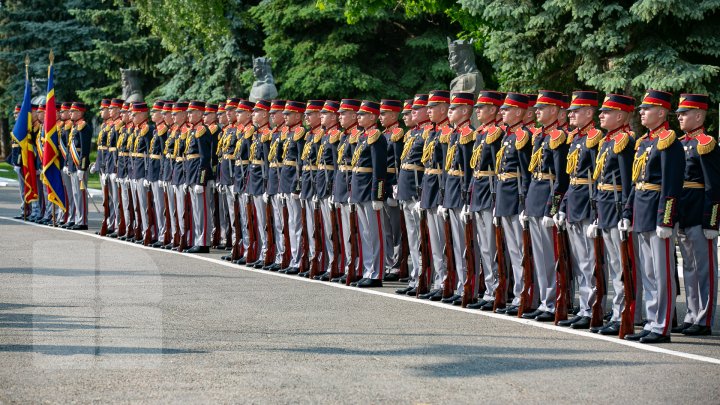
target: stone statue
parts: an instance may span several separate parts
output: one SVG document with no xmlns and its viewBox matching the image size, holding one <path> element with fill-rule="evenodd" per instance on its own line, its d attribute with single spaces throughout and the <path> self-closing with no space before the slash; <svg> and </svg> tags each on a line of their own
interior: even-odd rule
<svg viewBox="0 0 720 405">
<path fill-rule="evenodd" d="M 451 81 L 450 88 L 451 92 L 461 91 L 468 92 L 472 92 L 476 98 L 484 86 L 484 80 L 476 65 L 474 49 L 472 43 L 474 41 L 458 40 L 453 41 L 448 37 L 449 59 L 450 68 L 458 75 Z"/>
<path fill-rule="evenodd" d="M 278 93 L 277 89 L 275 85 L 270 66 L 271 58 L 261 57 L 253 58 L 253 71 L 255 78 L 253 85 L 250 91 L 249 100 L 253 102 L 256 102 L 261 99 L 269 101 L 277 97 Z"/>
<path fill-rule="evenodd" d="M 140 102 L 144 101 L 144 96 L 141 87 L 141 80 L 139 76 L 140 71 L 133 69 L 121 69 L 122 98 L 127 102 Z"/>
<path fill-rule="evenodd" d="M 30 103 L 38 105 L 46 103 L 47 94 L 46 90 L 48 80 L 44 78 L 31 78 L 31 93 L 32 97 Z"/>
</svg>

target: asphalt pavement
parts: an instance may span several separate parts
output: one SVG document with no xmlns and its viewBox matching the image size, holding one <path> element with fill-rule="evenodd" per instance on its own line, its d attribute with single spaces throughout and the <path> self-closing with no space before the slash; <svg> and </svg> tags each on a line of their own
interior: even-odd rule
<svg viewBox="0 0 720 405">
<path fill-rule="evenodd" d="M 717 403 L 720 396 L 720 335 L 696 338 L 673 335 L 671 344 L 648 346 L 508 317 L 393 295 L 400 283 L 387 283 L 382 289 L 364 290 L 249 269 L 218 260 L 226 252 L 192 255 L 158 250 L 96 236 L 99 214 L 92 208 L 90 232 L 66 231 L 8 219 L 17 214 L 17 189 L 0 186 L 0 403 L 176 402 L 189 403 L 475 403 L 679 402 Z"/>
</svg>

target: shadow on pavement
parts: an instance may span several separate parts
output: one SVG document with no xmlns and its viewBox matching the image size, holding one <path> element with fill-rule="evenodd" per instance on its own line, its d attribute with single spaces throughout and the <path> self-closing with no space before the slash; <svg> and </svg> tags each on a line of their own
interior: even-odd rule
<svg viewBox="0 0 720 405">
<path fill-rule="evenodd" d="M 25 314 L 9 313 L 0 313 L 0 328 L 14 328 L 50 331 L 77 330 L 114 329 L 128 329 L 124 327 L 98 326 L 94 324 L 86 323 L 81 322 L 93 322 L 100 317 L 72 317 L 52 315 Z"/>
<path fill-rule="evenodd" d="M 99 355 L 125 354 L 134 355 L 152 355 L 161 354 L 166 355 L 189 354 L 200 354 L 208 352 L 186 349 L 139 347 L 101 346 L 86 346 L 64 345 L 33 345 L 12 344 L 8 345 L 0 345 L 0 352 L 31 352 L 50 355 L 76 355 L 80 354 Z"/>
</svg>

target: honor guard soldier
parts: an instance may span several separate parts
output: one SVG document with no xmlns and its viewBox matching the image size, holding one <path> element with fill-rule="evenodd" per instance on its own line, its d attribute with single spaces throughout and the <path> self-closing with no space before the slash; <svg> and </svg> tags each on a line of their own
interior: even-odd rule
<svg viewBox="0 0 720 405">
<path fill-rule="evenodd" d="M 592 209 L 590 198 L 594 197 L 593 173 L 599 145 L 604 136 L 603 132 L 594 127 L 593 116 L 598 104 L 598 94 L 592 91 L 575 91 L 568 109 L 569 123 L 575 128 L 569 135 L 571 141 L 567 158 L 566 172 L 570 177 L 570 185 L 553 219 L 558 229 L 567 227 L 573 275 L 578 284 L 579 296 L 579 311 L 574 318 L 559 321 L 558 326 L 569 326 L 575 329 L 589 329 L 592 312 L 592 306 L 596 299 L 603 300 L 604 297 L 596 297 L 594 274 L 595 262 L 595 254 L 592 239 L 596 237 L 597 225 L 593 225 L 597 215 Z"/>
<path fill-rule="evenodd" d="M 96 160 L 90 168 L 90 174 L 99 173 L 101 189 L 104 197 L 108 195 L 108 201 L 104 201 L 103 204 L 112 205 L 112 203 L 109 199 L 109 190 L 106 190 L 108 186 L 107 175 L 105 170 L 106 164 L 105 162 L 108 158 L 108 144 L 111 127 L 110 126 L 110 114 L 109 109 L 110 103 L 110 99 L 102 99 L 100 105 L 100 117 L 102 121 L 99 130 L 97 140 L 97 149 Z M 107 221 L 106 226 L 110 231 L 114 226 L 114 218 L 112 218 L 112 211 L 110 210 L 107 218 L 103 218 L 103 221 Z M 101 234 L 97 230 L 95 234 Z"/>
<path fill-rule="evenodd" d="M 30 152 L 27 158 L 32 158 L 37 167 L 36 156 L 36 141 L 39 134 L 41 125 L 38 120 L 38 115 L 39 106 L 34 103 L 31 107 L 31 126 L 28 137 L 28 148 Z M 44 209 L 42 195 L 42 187 L 37 187 L 38 191 L 38 198 L 31 202 L 31 209 L 32 209 L 30 217 L 29 216 L 27 221 L 36 222 L 44 217 Z M 39 170 L 36 172 L 39 177 L 40 172 Z M 74 213 L 71 216 L 72 219 L 74 217 Z"/>
<path fill-rule="evenodd" d="M 717 263 L 718 211 L 720 207 L 720 152 L 716 139 L 705 133 L 704 123 L 710 101 L 708 96 L 703 94 L 681 94 L 677 114 L 681 129 L 685 134 L 682 141 L 685 151 L 685 174 L 681 199 L 679 244 L 683 260 L 683 271 L 687 305 L 687 313 L 681 326 L 683 334 L 693 336 L 711 334 L 717 299 L 717 286 L 718 268 Z"/>
<path fill-rule="evenodd" d="M 206 103 L 202 120 L 204 125 L 208 128 L 211 141 L 211 168 L 209 182 L 213 184 L 212 189 L 205 189 L 208 194 L 209 204 L 208 212 L 212 214 L 210 237 L 212 248 L 221 249 L 220 242 L 221 231 L 220 226 L 219 195 L 217 178 L 218 164 L 218 156 L 217 151 L 220 138 L 222 134 L 222 129 L 218 122 L 218 117 L 219 105 L 214 103 Z M 214 239 L 217 234 L 218 240 Z"/>
<path fill-rule="evenodd" d="M 562 103 L 562 94 L 554 91 L 540 91 L 537 99 L 536 108 L 537 121 L 542 126 L 533 139 L 533 151 L 528 169 L 531 173 L 532 177 L 527 196 L 527 203 L 520 219 L 522 224 L 528 222 L 532 241 L 533 262 L 535 267 L 540 304 L 535 311 L 523 314 L 524 318 L 545 322 L 554 321 L 556 286 L 555 258 L 552 228 L 555 224 L 552 218 L 557 212 L 560 202 L 569 186 L 569 177 L 566 171 L 566 164 L 568 147 L 567 142 L 567 133 L 557 128 L 557 115 Z"/>
<path fill-rule="evenodd" d="M 527 127 L 531 132 L 534 136 L 540 133 L 541 129 L 536 126 L 536 114 L 537 106 L 536 106 L 538 95 L 536 94 L 527 94 L 528 100 L 528 108 L 523 119 L 523 126 Z"/>
<path fill-rule="evenodd" d="M 14 217 L 14 219 L 26 219 L 29 213 L 24 198 L 24 178 L 22 171 L 21 149 L 20 145 L 14 137 L 11 137 L 11 153 L 9 157 L 8 163 L 12 165 L 18 179 L 21 207 L 21 211 L 20 215 Z M 13 117 L 16 122 L 21 110 L 21 106 L 17 104 L 14 110 Z M 58 126 L 58 131 L 62 131 L 63 121 L 61 120 Z M 64 159 L 63 161 L 63 168 L 64 166 Z M 63 179 L 65 175 L 63 172 Z"/>
<path fill-rule="evenodd" d="M 173 146 L 173 152 L 171 156 L 172 162 L 172 177 L 171 182 L 175 196 L 174 206 L 176 215 L 175 220 L 177 224 L 177 236 L 173 236 L 174 242 L 172 248 L 174 250 L 178 250 L 180 245 L 180 239 L 185 237 L 187 231 L 185 217 L 192 214 L 186 212 L 186 200 L 187 188 L 185 183 L 184 162 L 184 154 L 189 128 L 187 120 L 188 116 L 188 108 L 189 104 L 186 102 L 176 102 L 173 106 L 174 131 L 172 135 L 174 139 Z"/>
<path fill-rule="evenodd" d="M 235 165 L 234 152 L 237 140 L 237 114 L 236 110 L 240 99 L 236 98 L 227 98 L 225 105 L 225 115 L 227 118 L 227 124 L 223 129 L 223 133 L 221 139 L 218 144 L 218 173 L 217 177 L 221 195 L 224 200 L 220 207 L 225 207 L 226 215 L 221 215 L 221 221 L 222 233 L 229 236 L 225 244 L 231 248 L 240 242 L 236 240 L 236 234 L 235 230 L 238 213 L 236 211 L 236 198 L 233 185 L 235 176 Z M 229 261 L 233 259 L 231 253 L 221 258 Z"/>
<path fill-rule="evenodd" d="M 168 210 L 169 222 L 167 225 L 170 229 L 170 242 L 163 244 L 162 249 L 171 249 L 176 242 L 175 237 L 179 236 L 175 190 L 172 183 L 173 177 L 174 157 L 175 145 L 179 131 L 174 119 L 174 101 L 166 101 L 163 105 L 162 113 L 165 125 L 168 129 L 162 151 L 163 157 L 161 161 L 161 175 L 160 177 L 162 186 L 167 197 L 166 208 Z"/>
<path fill-rule="evenodd" d="M 68 229 L 77 230 L 87 230 L 87 171 L 89 167 L 89 159 L 91 146 L 92 130 L 83 118 L 86 108 L 85 104 L 80 102 L 73 102 L 70 111 L 73 126 L 69 136 L 68 142 L 71 158 L 68 163 L 74 199 L 77 202 L 75 214 L 75 225 Z"/>
<path fill-rule="evenodd" d="M 427 108 L 428 94 L 416 94 L 414 99 L 406 101 L 403 110 L 403 118 L 406 125 L 409 129 L 404 136 L 399 168 L 397 197 L 401 204 L 405 220 L 410 256 L 409 275 L 410 279 L 407 287 L 395 291 L 399 294 L 406 294 L 410 296 L 415 296 L 428 293 L 427 289 L 418 291 L 419 277 L 427 277 L 422 271 L 422 264 L 431 269 L 430 263 L 421 264 L 420 213 L 421 184 L 425 168 L 422 162 L 425 141 L 431 134 L 434 127 L 428 117 Z"/>
<path fill-rule="evenodd" d="M 258 100 L 255 104 L 252 115 L 253 126 L 248 127 L 252 130 L 251 144 L 249 152 L 248 181 L 247 190 L 253 201 L 259 237 L 259 254 L 257 260 L 253 263 L 248 263 L 248 265 L 259 269 L 265 266 L 265 258 L 270 247 L 274 242 L 267 239 L 266 225 L 271 219 L 266 216 L 266 202 L 264 198 L 267 188 L 267 177 L 269 168 L 266 153 L 266 144 L 269 144 L 272 134 L 269 124 L 269 113 L 271 102 L 264 100 Z"/>
<path fill-rule="evenodd" d="M 454 128 L 449 138 L 444 167 L 445 172 L 443 200 L 439 210 L 449 225 L 452 237 L 452 250 L 457 277 L 452 296 L 443 298 L 443 302 L 461 306 L 461 299 L 464 294 L 464 284 L 472 281 L 467 280 L 467 264 L 465 259 L 466 243 L 464 229 L 465 222 L 472 220 L 469 210 L 469 193 L 472 174 L 470 163 L 475 138 L 474 134 L 475 130 L 470 123 L 473 111 L 474 99 L 473 93 L 463 92 L 456 92 L 452 94 L 447 118 Z M 473 245 L 472 239 L 469 243 Z"/>
<path fill-rule="evenodd" d="M 237 196 L 239 209 L 238 216 L 240 220 L 240 227 L 242 234 L 243 257 L 235 260 L 235 264 L 246 264 L 251 243 L 248 226 L 248 211 L 247 179 L 249 160 L 249 151 L 251 143 L 250 138 L 245 131 L 252 126 L 252 111 L 256 104 L 247 100 L 240 100 L 238 104 L 236 111 L 237 116 L 236 121 L 236 139 L 235 148 L 233 154 L 235 164 L 234 171 L 234 183 L 233 192 Z"/>
<path fill-rule="evenodd" d="M 356 138 L 359 131 L 357 127 L 357 115 L 361 102 L 354 99 L 342 99 L 339 108 L 339 121 L 342 131 L 337 148 L 337 168 L 333 188 L 333 199 L 336 209 L 340 209 L 341 222 L 340 226 L 341 246 L 344 250 L 345 275 L 330 281 L 346 282 L 346 278 L 350 269 L 355 269 L 357 264 L 351 254 L 351 244 L 350 221 L 351 209 L 349 204 L 350 194 L 350 183 L 352 175 L 352 168 L 351 164 L 353 153 L 353 146 L 350 142 L 351 138 Z"/>
<path fill-rule="evenodd" d="M 119 240 L 126 240 L 135 236 L 131 235 L 129 231 L 133 229 L 134 219 L 134 213 L 131 209 L 132 199 L 129 190 L 128 172 L 129 162 L 129 150 L 127 141 L 132 130 L 132 123 L 130 117 L 130 103 L 123 102 L 120 113 L 121 121 L 122 124 L 119 133 L 117 146 L 118 150 L 117 167 L 117 182 L 120 183 L 120 196 L 119 198 L 122 203 L 123 218 L 126 226 L 119 231 Z"/>
<path fill-rule="evenodd" d="M 324 253 L 326 253 L 325 266 L 321 269 L 322 273 L 314 278 L 323 281 L 330 281 L 332 277 L 339 276 L 333 272 L 333 264 L 337 262 L 336 270 L 341 268 L 343 256 L 340 251 L 334 251 L 335 241 L 339 247 L 341 240 L 339 226 L 332 227 L 333 224 L 339 224 L 340 220 L 333 202 L 332 195 L 335 172 L 337 168 L 337 147 L 341 132 L 339 128 L 338 119 L 339 102 L 331 100 L 326 100 L 321 111 L 321 122 L 323 133 L 317 155 L 317 173 L 315 181 L 317 202 L 320 206 L 324 239 Z"/>
<path fill-rule="evenodd" d="M 358 126 L 362 128 L 356 139 L 351 162 L 352 172 L 350 194 L 350 204 L 356 204 L 361 244 L 361 262 L 363 271 L 362 277 L 357 283 L 357 287 L 361 288 L 382 286 L 385 256 L 381 213 L 387 194 L 386 184 L 387 166 L 387 141 L 377 126 L 377 120 L 380 113 L 380 105 L 376 102 L 363 100 L 358 112 Z"/>
<path fill-rule="evenodd" d="M 185 179 L 191 199 L 192 219 L 191 239 L 193 245 L 186 253 L 209 253 L 210 243 L 211 222 L 212 218 L 210 193 L 214 188 L 214 182 L 212 174 L 212 144 L 211 133 L 202 120 L 205 113 L 205 103 L 201 101 L 190 101 L 188 108 L 188 120 L 191 127 L 187 135 L 184 158 Z"/>
<path fill-rule="evenodd" d="M 299 274 L 302 256 L 301 238 L 302 234 L 300 193 L 300 179 L 302 171 L 301 158 L 305 140 L 305 130 L 302 126 L 302 118 L 305 111 L 306 104 L 302 102 L 287 100 L 283 113 L 285 117 L 286 131 L 287 140 L 283 146 L 282 157 L 282 167 L 280 175 L 279 191 L 284 194 L 288 210 L 288 223 L 291 258 L 288 267 L 279 271 L 287 274 Z"/>
<path fill-rule="evenodd" d="M 608 94 L 601 105 L 599 117 L 601 127 L 607 131 L 599 147 L 593 173 L 593 180 L 596 184 L 595 198 L 597 207 L 596 220 L 590 228 L 598 227 L 602 233 L 610 281 L 612 282 L 614 293 L 611 317 L 606 325 L 591 328 L 592 332 L 607 335 L 619 335 L 621 312 L 625 305 L 625 299 L 621 260 L 621 236 L 617 225 L 622 218 L 620 208 L 626 204 L 632 187 L 632 166 L 635 149 L 633 140 L 626 131 L 625 123 L 628 117 L 634 110 L 635 101 L 632 97 L 616 94 Z M 587 236 L 593 236 L 593 229 L 588 229 Z"/>
<path fill-rule="evenodd" d="M 285 121 L 283 113 L 285 106 L 285 100 L 272 100 L 269 115 L 270 118 L 269 122 L 272 132 L 267 151 L 268 169 L 269 167 L 266 192 L 268 200 L 273 209 L 273 231 L 275 250 L 275 259 L 273 263 L 263 267 L 263 269 L 273 271 L 279 271 L 283 266 L 284 259 L 288 256 L 285 251 L 290 247 L 285 245 L 284 231 L 286 226 L 283 215 L 285 201 L 279 190 L 280 177 L 282 165 L 282 155 L 287 134 L 285 130 Z"/>
<path fill-rule="evenodd" d="M 120 116 L 121 109 L 124 102 L 122 99 L 112 98 L 108 109 L 109 113 L 109 121 L 107 139 L 106 137 L 108 147 L 105 159 L 105 171 L 110 194 L 111 204 L 110 206 L 111 216 L 115 221 L 107 226 L 114 230 L 107 235 L 115 239 L 119 236 L 120 228 L 120 211 L 122 208 L 120 205 L 118 188 L 120 187 L 117 177 L 118 161 L 118 140 L 124 124 Z"/>
<path fill-rule="evenodd" d="M 640 255 L 640 263 L 643 273 L 643 289 L 645 293 L 645 306 L 648 322 L 640 333 L 624 336 L 628 340 L 638 340 L 642 343 L 661 343 L 670 341 L 670 326 L 675 306 L 676 286 L 674 282 L 676 269 L 674 253 L 675 239 L 678 226 L 680 199 L 683 193 L 683 175 L 685 167 L 685 159 L 682 143 L 673 130 L 669 129 L 667 117 L 670 107 L 671 93 L 654 90 L 649 90 L 645 95 L 639 108 L 642 125 L 649 130 L 645 137 L 647 141 L 640 144 L 633 163 L 633 181 L 635 182 L 619 227 L 621 231 L 629 231 L 632 218 L 632 227 L 638 236 Z"/>
<path fill-rule="evenodd" d="M 44 176 L 42 168 L 43 164 L 43 158 L 45 138 L 44 119 L 45 117 L 46 105 L 44 101 L 38 106 L 37 117 L 37 127 L 35 131 L 34 143 L 35 163 L 37 182 L 38 201 L 41 207 L 41 215 L 35 222 L 39 224 L 47 224 L 52 222 L 53 207 L 49 201 L 47 190 L 44 186 Z"/>
<path fill-rule="evenodd" d="M 134 139 L 131 157 L 132 162 L 130 175 L 134 201 L 137 213 L 139 212 L 140 219 L 138 222 L 142 227 L 142 236 L 151 233 L 151 241 L 156 240 L 158 235 L 152 235 L 153 230 L 150 226 L 150 218 L 148 214 L 148 206 L 154 202 L 148 200 L 147 195 L 147 191 L 150 187 L 150 183 L 146 178 L 149 146 L 155 127 L 148 124 L 148 107 L 146 103 L 142 102 L 132 103 L 132 116 L 134 127 Z M 144 238 L 140 238 L 134 242 L 142 245 Z"/>
<path fill-rule="evenodd" d="M 401 210 L 399 206 L 397 195 L 398 183 L 397 176 L 400 165 L 400 158 L 402 153 L 404 133 L 398 122 L 399 115 L 403 106 L 401 101 L 395 100 L 382 99 L 380 103 L 380 123 L 383 128 L 383 135 L 386 139 L 387 145 L 387 168 L 386 187 L 388 196 L 382 211 L 384 237 L 385 257 L 384 261 L 385 272 L 384 281 L 398 281 L 400 277 L 399 272 L 402 238 L 401 232 L 405 232 L 401 228 Z"/>
<path fill-rule="evenodd" d="M 156 101 L 151 110 L 151 119 L 154 125 L 152 135 L 148 149 L 148 157 L 146 169 L 146 180 L 152 192 L 153 201 L 147 203 L 152 205 L 157 235 L 157 239 L 152 246 L 158 248 L 171 242 L 170 224 L 166 222 L 165 210 L 169 208 L 164 204 L 167 198 L 165 188 L 162 183 L 162 174 L 165 144 L 168 136 L 168 127 L 166 124 L 163 110 L 165 105 L 165 101 Z"/>
<path fill-rule="evenodd" d="M 319 255 L 321 269 L 325 267 L 322 262 L 325 258 L 322 251 L 316 253 L 315 246 L 315 227 L 320 226 L 322 230 L 322 224 L 315 224 L 314 217 L 315 186 L 315 182 L 317 171 L 317 154 L 323 133 L 321 126 L 321 111 L 324 104 L 324 100 L 309 100 L 306 105 L 304 116 L 305 123 L 308 130 L 306 134 L 300 160 L 301 161 L 302 171 L 300 175 L 300 194 L 302 213 L 305 217 L 305 222 L 306 228 L 302 231 L 306 233 L 307 246 L 302 247 L 304 255 L 307 255 L 309 263 L 317 260 L 316 255 Z M 308 278 L 312 266 L 310 266 L 298 275 Z"/>
<path fill-rule="evenodd" d="M 503 94 L 495 91 L 481 91 L 475 105 L 476 116 L 480 125 L 477 130 L 468 169 L 473 173 L 469 192 L 470 205 L 469 210 L 473 215 L 474 224 L 479 253 L 476 257 L 476 269 L 483 268 L 486 290 L 478 302 L 469 304 L 467 308 L 491 311 L 494 305 L 494 294 L 498 284 L 497 275 L 498 270 L 495 255 L 503 253 L 497 250 L 493 223 L 494 197 L 493 192 L 496 188 L 496 158 L 502 146 L 504 133 L 501 123 L 497 121 L 497 114 L 504 101 Z"/>
<path fill-rule="evenodd" d="M 443 287 L 446 277 L 451 277 L 447 272 L 447 263 L 443 254 L 446 241 L 444 231 L 444 220 L 439 208 L 443 200 L 444 176 L 445 159 L 448 143 L 452 129 L 448 124 L 447 113 L 450 101 L 450 92 L 443 90 L 434 90 L 429 93 L 427 108 L 429 118 L 435 128 L 425 140 L 422 157 L 422 164 L 425 168 L 421 186 L 422 192 L 418 209 L 426 211 L 433 266 L 435 275 L 431 292 L 419 296 L 419 298 L 439 301 L 443 298 Z"/>
<path fill-rule="evenodd" d="M 531 175 L 528 170 L 532 148 L 532 131 L 522 123 L 527 112 L 529 100 L 527 95 L 516 93 L 508 93 L 501 108 L 503 120 L 506 126 L 506 133 L 496 159 L 497 185 L 494 217 L 499 218 L 502 226 L 506 245 L 513 271 L 514 284 L 513 289 L 513 302 L 505 308 L 503 303 L 496 303 L 496 312 L 513 316 L 517 316 L 524 283 L 522 261 L 522 226 L 519 220 L 519 213 L 526 208 L 521 203 L 527 193 Z M 531 293 L 533 304 L 537 304 L 537 294 Z"/>
<path fill-rule="evenodd" d="M 558 114 L 558 128 L 568 133 L 570 132 L 569 125 L 568 117 L 571 100 L 569 96 L 563 93 L 562 98 L 562 102 L 561 107 Z"/>
</svg>

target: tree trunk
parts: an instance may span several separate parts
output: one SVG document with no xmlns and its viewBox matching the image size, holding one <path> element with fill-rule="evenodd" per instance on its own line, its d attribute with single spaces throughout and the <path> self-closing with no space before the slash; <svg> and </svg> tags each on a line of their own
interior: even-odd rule
<svg viewBox="0 0 720 405">
<path fill-rule="evenodd" d="M 0 156 L 3 160 L 10 154 L 11 150 L 11 137 L 9 127 L 9 121 L 7 117 L 2 117 L 0 120 Z"/>
</svg>

